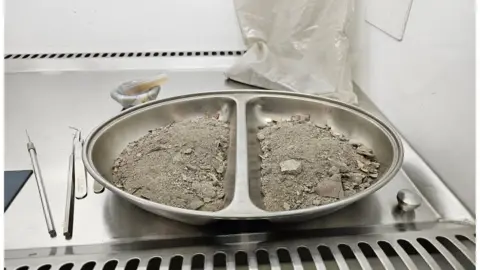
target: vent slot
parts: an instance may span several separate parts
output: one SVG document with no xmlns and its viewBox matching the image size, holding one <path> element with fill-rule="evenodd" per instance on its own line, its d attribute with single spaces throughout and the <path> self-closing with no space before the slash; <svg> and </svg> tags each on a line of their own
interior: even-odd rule
<svg viewBox="0 0 480 270">
<path fill-rule="evenodd" d="M 383 265 L 377 255 L 373 249 L 369 244 L 362 242 L 363 243 L 359 243 L 358 246 L 363 254 L 367 259 L 373 270 L 374 269 L 385 269 Z"/>
<path fill-rule="evenodd" d="M 125 268 L 125 270 L 137 270 L 140 263 L 140 260 L 136 258 L 132 259 L 131 259 L 126 263 Z"/>
<path fill-rule="evenodd" d="M 108 52 L 100 53 L 102 52 L 92 53 L 67 53 L 35 54 L 8 54 L 4 56 L 4 59 L 35 59 L 39 58 L 42 59 L 46 58 L 50 59 L 79 58 L 121 58 L 125 57 L 132 58 L 164 57 L 182 57 L 217 56 L 239 56 L 243 55 L 246 51 L 214 51 L 210 52 L 190 51 L 174 51 L 170 52 Z"/>
<path fill-rule="evenodd" d="M 475 267 L 470 259 L 454 244 L 448 239 L 440 236 L 436 238 L 438 242 L 440 242 L 457 260 L 465 269 L 475 269 Z"/>
<path fill-rule="evenodd" d="M 350 270 L 351 269 L 362 269 L 362 268 L 357 259 L 354 253 L 351 248 L 347 245 L 343 244 L 338 245 L 338 247 L 339 250 L 346 262 Z"/>
<path fill-rule="evenodd" d="M 154 257 L 150 259 L 147 265 L 146 270 L 156 270 L 160 269 L 161 264 L 162 260 L 160 257 Z"/>
<path fill-rule="evenodd" d="M 85 263 L 81 268 L 81 270 L 93 270 L 95 267 L 96 263 L 92 261 Z"/>
<path fill-rule="evenodd" d="M 235 254 L 235 266 L 238 267 L 248 266 L 248 257 L 247 253 L 243 252 L 244 251 L 240 251 Z"/>
<path fill-rule="evenodd" d="M 281 248 L 277 250 L 277 254 L 281 269 L 284 270 L 294 270 L 291 257 L 289 251 L 283 248 Z"/>
<path fill-rule="evenodd" d="M 38 268 L 38 270 L 49 270 L 53 267 L 49 264 L 45 264 L 47 265 L 44 265 Z"/>
<path fill-rule="evenodd" d="M 390 261 L 393 265 L 395 269 L 401 269 L 408 270 L 408 269 L 405 264 L 402 260 L 399 255 L 391 245 L 387 242 L 383 241 L 379 241 L 378 244 L 379 246 L 387 256 Z"/>
<path fill-rule="evenodd" d="M 226 254 L 224 253 L 216 253 L 214 256 L 213 262 L 214 264 L 214 269 L 222 270 L 226 269 Z"/>
<path fill-rule="evenodd" d="M 115 270 L 116 266 L 117 268 L 118 263 L 119 262 L 115 260 L 111 260 L 106 263 L 105 264 L 102 269 L 105 270 Z"/>
<path fill-rule="evenodd" d="M 177 270 L 182 269 L 183 261 L 183 257 L 179 255 L 175 255 L 177 256 L 172 257 L 170 262 L 169 269 L 170 270 Z"/>
<path fill-rule="evenodd" d="M 196 255 L 192 257 L 191 265 L 191 269 L 197 270 L 201 270 L 205 269 L 205 256 L 202 254 L 196 254 Z"/>
<path fill-rule="evenodd" d="M 438 264 L 442 269 L 453 269 L 446 259 L 433 244 L 429 241 L 423 238 L 418 238 L 417 241 L 433 258 Z"/>
<path fill-rule="evenodd" d="M 428 269 L 429 267 L 425 260 L 413 246 L 410 242 L 409 242 L 405 240 L 401 239 L 397 241 L 399 245 L 406 253 L 412 260 L 417 267 L 418 265 L 418 269 Z"/>
<path fill-rule="evenodd" d="M 459 240 L 470 252 L 475 253 L 475 243 L 473 241 L 466 237 L 462 235 L 456 235 L 455 238 Z"/>
<path fill-rule="evenodd" d="M 309 249 L 305 247 L 299 247 L 297 250 L 298 255 L 302 264 L 305 270 L 306 269 L 315 269 L 315 266 L 313 258 L 311 253 Z"/>
<path fill-rule="evenodd" d="M 265 250 L 261 249 L 263 250 L 260 250 L 256 251 L 256 258 L 259 270 L 260 268 L 263 270 L 270 270 L 271 268 L 270 260 L 269 257 L 269 253 Z"/>
<path fill-rule="evenodd" d="M 332 252 L 329 247 L 322 245 L 321 245 L 317 247 L 317 249 L 320 254 L 321 258 L 322 258 L 327 269 L 338 270 L 339 270 L 339 268 L 338 264 L 335 259 Z"/>
<path fill-rule="evenodd" d="M 72 270 L 74 266 L 74 264 L 72 263 L 67 263 L 63 265 L 58 269 L 61 270 Z"/>
</svg>

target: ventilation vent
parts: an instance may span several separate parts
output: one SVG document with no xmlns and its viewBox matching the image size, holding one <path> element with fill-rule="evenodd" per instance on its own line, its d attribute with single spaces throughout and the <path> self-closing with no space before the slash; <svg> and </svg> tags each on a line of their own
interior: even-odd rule
<svg viewBox="0 0 480 270">
<path fill-rule="evenodd" d="M 151 57 L 203 57 L 207 56 L 211 57 L 222 56 L 239 56 L 243 55 L 246 51 L 172 51 L 170 52 L 117 52 L 95 53 L 58 53 L 46 54 L 9 54 L 5 55 L 4 59 L 63 59 L 86 58 L 128 58 Z"/>
<path fill-rule="evenodd" d="M 289 242 L 265 243 L 252 250 L 238 250 L 233 246 L 229 247 L 223 246 L 217 250 L 213 247 L 199 247 L 183 248 L 179 250 L 149 250 L 115 254 L 116 258 L 110 260 L 89 258 L 81 263 L 79 259 L 69 262 L 64 262 L 59 265 L 46 261 L 42 264 L 36 263 L 31 266 L 24 264 L 7 270 L 42 270 L 57 269 L 68 270 L 72 269 L 91 270 L 95 269 L 108 270 L 122 269 L 129 270 L 145 269 L 150 270 L 166 269 L 171 270 L 192 269 L 196 270 L 215 269 L 257 269 L 268 270 L 279 269 L 283 270 L 306 269 L 461 269 L 475 269 L 475 242 L 473 234 L 452 234 L 448 236 L 436 236 L 432 233 L 428 237 L 421 233 L 417 233 L 408 237 L 403 234 L 399 234 L 395 237 L 389 237 L 375 236 L 362 236 L 308 239 Z"/>
</svg>

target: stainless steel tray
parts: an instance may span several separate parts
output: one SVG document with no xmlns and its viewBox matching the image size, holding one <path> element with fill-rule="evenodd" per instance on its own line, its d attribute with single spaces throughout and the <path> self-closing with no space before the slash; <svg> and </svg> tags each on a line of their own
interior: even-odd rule
<svg viewBox="0 0 480 270">
<path fill-rule="evenodd" d="M 377 191 L 393 178 L 400 168 L 403 160 L 403 150 L 400 139 L 393 128 L 361 109 L 338 101 L 315 96 L 281 91 L 238 90 L 236 91 L 221 91 L 183 96 L 165 100 L 146 103 L 125 111 L 102 124 L 93 130 L 86 140 L 83 157 L 87 170 L 94 178 L 116 194 L 142 208 L 153 213 L 191 224 L 204 224 L 217 219 L 267 219 L 274 222 L 301 221 L 334 212 Z M 260 191 L 260 146 L 256 137 L 258 127 L 272 120 L 288 119 L 294 114 L 309 114 L 313 123 L 330 126 L 334 130 L 361 142 L 374 150 L 377 158 L 382 165 L 378 179 L 371 187 L 352 196 L 333 203 L 304 209 L 275 212 L 264 211 Z M 213 114 L 218 112 L 221 119 L 230 122 L 231 134 L 227 160 L 227 167 L 225 177 L 225 208 L 217 212 L 198 211 L 173 207 L 150 201 L 130 194 L 112 184 L 112 164 L 128 143 L 141 137 L 150 130 L 178 121 L 207 113 Z"/>
</svg>

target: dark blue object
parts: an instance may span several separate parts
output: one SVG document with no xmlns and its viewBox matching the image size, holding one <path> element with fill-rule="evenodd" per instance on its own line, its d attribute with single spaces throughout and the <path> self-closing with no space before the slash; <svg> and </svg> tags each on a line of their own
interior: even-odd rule
<svg viewBox="0 0 480 270">
<path fill-rule="evenodd" d="M 6 211 L 11 203 L 23 187 L 34 171 L 30 170 L 22 170 L 20 171 L 5 171 L 4 174 L 4 212 Z"/>
</svg>

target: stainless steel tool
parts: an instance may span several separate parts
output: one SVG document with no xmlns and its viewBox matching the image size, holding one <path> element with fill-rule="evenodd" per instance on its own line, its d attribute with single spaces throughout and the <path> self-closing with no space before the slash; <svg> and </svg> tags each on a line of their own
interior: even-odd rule
<svg viewBox="0 0 480 270">
<path fill-rule="evenodd" d="M 76 132 L 73 139 L 72 146 L 72 151 L 69 157 L 69 163 L 67 179 L 67 192 L 65 210 L 64 222 L 63 231 L 64 236 L 68 239 L 72 237 L 73 227 L 74 200 L 75 192 L 75 174 L 74 176 L 75 165 L 74 161 L 75 157 L 75 141 L 77 138 L 78 132 Z"/>
<path fill-rule="evenodd" d="M 77 135 L 74 141 L 74 166 L 75 188 L 75 197 L 78 199 L 82 199 L 86 197 L 88 192 L 87 179 L 86 174 L 86 170 L 81 156 L 81 152 L 83 145 L 83 140 L 82 135 L 80 130 L 72 127 L 71 128 L 77 131 Z"/>
<path fill-rule="evenodd" d="M 388 183 L 400 169 L 403 158 L 403 149 L 401 139 L 392 127 L 360 108 L 327 98 L 290 92 L 254 90 L 238 90 L 236 91 L 221 91 L 183 96 L 145 103 L 126 110 L 97 127 L 86 139 L 83 154 L 84 163 L 90 175 L 118 196 L 150 212 L 188 223 L 195 224 L 204 224 L 220 219 L 259 219 L 277 222 L 297 222 L 332 213 L 370 195 Z M 368 188 L 356 194 L 333 203 L 305 209 L 271 212 L 264 209 L 260 186 L 260 146 L 256 136 L 259 127 L 269 121 L 287 119 L 295 114 L 309 114 L 314 123 L 322 125 L 328 124 L 332 129 L 360 142 L 373 150 L 382 166 L 376 182 Z M 112 165 L 119 154 L 128 143 L 135 140 L 152 129 L 167 125 L 173 121 L 197 117 L 206 113 L 211 114 L 219 113 L 220 118 L 228 121 L 231 131 L 224 182 L 225 190 L 225 208 L 216 212 L 205 212 L 178 208 L 149 201 L 126 192 L 112 184 Z"/>
<path fill-rule="evenodd" d="M 31 161 L 33 167 L 33 171 L 35 176 L 40 197 L 42 208 L 47 226 L 48 231 L 51 237 L 56 237 L 56 232 L 55 227 L 53 221 L 52 215 L 48 200 L 43 181 L 43 176 L 42 178 L 40 167 L 38 162 L 36 149 L 33 143 L 30 138 L 27 129 L 26 134 L 28 139 L 27 148 L 30 155 Z"/>
</svg>

